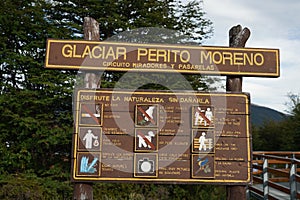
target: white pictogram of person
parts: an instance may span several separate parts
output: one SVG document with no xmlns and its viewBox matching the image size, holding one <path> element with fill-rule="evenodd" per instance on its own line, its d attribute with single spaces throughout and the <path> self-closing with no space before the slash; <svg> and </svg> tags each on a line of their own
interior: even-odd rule
<svg viewBox="0 0 300 200">
<path fill-rule="evenodd" d="M 89 129 L 87 133 L 85 135 L 83 139 L 84 142 L 85 140 L 85 148 L 87 149 L 91 149 L 93 146 L 93 139 L 97 140 L 98 138 L 98 136 L 96 136 L 91 132 L 93 131 Z"/>
<path fill-rule="evenodd" d="M 195 120 L 194 125 L 200 125 L 202 123 L 203 119 L 203 118 L 200 114 L 201 110 L 202 111 L 200 107 L 197 107 L 197 109 L 195 113 Z"/>
<path fill-rule="evenodd" d="M 206 136 L 205 132 L 202 132 L 202 134 L 199 138 L 199 143 L 200 143 L 199 147 L 199 151 L 201 151 L 203 149 L 205 152 L 206 150 L 206 148 L 205 139 L 206 141 L 205 134 Z"/>
<path fill-rule="evenodd" d="M 208 109 L 205 111 L 205 117 L 211 122 L 213 115 L 213 114 L 210 108 L 206 108 Z M 207 125 L 207 121 L 205 120 L 204 124 L 205 122 L 205 127 Z"/>
</svg>

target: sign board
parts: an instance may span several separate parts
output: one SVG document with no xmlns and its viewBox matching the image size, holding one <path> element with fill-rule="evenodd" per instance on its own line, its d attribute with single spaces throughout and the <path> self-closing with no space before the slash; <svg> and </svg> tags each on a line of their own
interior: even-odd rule
<svg viewBox="0 0 300 200">
<path fill-rule="evenodd" d="M 250 102 L 248 93 L 206 93 L 184 92 L 152 91 L 124 91 L 102 90 L 77 90 L 74 104 L 75 110 L 75 132 L 73 141 L 72 180 L 76 182 L 91 181 L 116 181 L 162 183 L 194 183 L 217 184 L 248 184 L 251 180 L 251 157 L 249 111 Z"/>
<path fill-rule="evenodd" d="M 89 41 L 59 40 L 48 39 L 45 66 L 47 68 L 73 69 L 92 70 L 127 71 L 140 72 L 173 72 L 193 74 L 228 75 L 232 75 L 270 77 L 279 77 L 279 49 L 242 48 L 220 47 L 198 46 L 151 44 L 121 43 Z"/>
</svg>

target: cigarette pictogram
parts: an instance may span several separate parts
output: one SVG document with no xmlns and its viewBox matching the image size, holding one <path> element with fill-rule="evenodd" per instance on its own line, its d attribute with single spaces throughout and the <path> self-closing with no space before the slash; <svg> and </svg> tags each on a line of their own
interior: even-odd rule
<svg viewBox="0 0 300 200">
<path fill-rule="evenodd" d="M 86 116 L 89 115 L 89 117 L 91 117 L 98 125 L 99 123 L 99 121 L 93 112 L 91 111 L 90 110 L 85 104 L 82 104 L 82 107 L 85 112 L 87 112 L 87 114 L 82 114 Z"/>
</svg>

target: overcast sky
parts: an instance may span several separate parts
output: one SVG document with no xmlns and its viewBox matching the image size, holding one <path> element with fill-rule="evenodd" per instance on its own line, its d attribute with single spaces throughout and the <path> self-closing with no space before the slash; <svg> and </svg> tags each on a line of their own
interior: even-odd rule
<svg viewBox="0 0 300 200">
<path fill-rule="evenodd" d="M 290 101 L 286 96 L 290 92 L 297 94 L 300 93 L 300 33 L 300 0 L 224 0 L 204 0 L 203 7 L 207 17 L 214 23 L 214 34 L 212 38 L 205 41 L 203 45 L 210 46 L 228 46 L 228 32 L 231 27 L 239 24 L 250 29 L 251 35 L 245 47 L 266 48 L 276 48 L 280 49 L 280 70 L 281 76 L 278 78 L 272 78 L 248 77 L 243 79 L 243 92 L 249 92 L 251 96 L 251 101 L 255 104 L 272 108 L 277 110 L 283 112 L 289 108 L 284 104 Z"/>
</svg>

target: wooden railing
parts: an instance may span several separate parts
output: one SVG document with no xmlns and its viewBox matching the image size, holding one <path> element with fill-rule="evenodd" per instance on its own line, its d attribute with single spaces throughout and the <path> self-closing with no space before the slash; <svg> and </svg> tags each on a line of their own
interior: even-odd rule
<svg viewBox="0 0 300 200">
<path fill-rule="evenodd" d="M 253 152 L 253 159 L 252 163 L 253 169 L 253 185 L 249 186 L 249 198 L 254 199 L 284 199 L 284 198 L 293 200 L 300 199 L 300 193 L 297 189 L 297 183 L 300 189 L 300 152 Z M 283 195 L 280 197 L 277 195 Z"/>
</svg>

